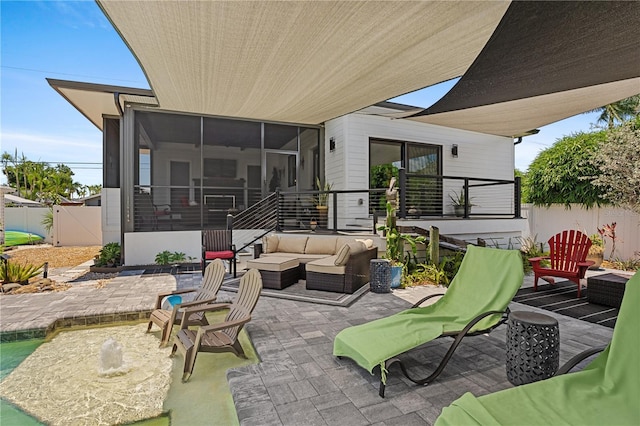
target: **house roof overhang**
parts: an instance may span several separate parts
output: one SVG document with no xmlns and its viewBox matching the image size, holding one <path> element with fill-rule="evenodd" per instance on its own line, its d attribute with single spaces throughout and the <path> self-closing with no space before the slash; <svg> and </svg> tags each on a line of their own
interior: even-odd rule
<svg viewBox="0 0 640 426">
<path fill-rule="evenodd" d="M 48 83 L 64 98 L 99 129 L 103 130 L 103 116 L 119 116 L 124 107 L 127 102 L 132 102 L 145 104 L 153 106 L 157 106 L 157 102 L 151 90 L 118 86 L 106 85 L 54 79 L 47 79 Z"/>
<path fill-rule="evenodd" d="M 462 75 L 475 59 L 495 29 L 509 5 L 509 1 L 431 1 L 401 2 L 302 1 L 280 2 L 263 1 L 233 2 L 201 1 L 195 2 L 163 2 L 98 0 L 99 5 L 139 62 L 162 109 L 212 115 L 305 124 L 317 124 L 409 92 Z"/>
</svg>

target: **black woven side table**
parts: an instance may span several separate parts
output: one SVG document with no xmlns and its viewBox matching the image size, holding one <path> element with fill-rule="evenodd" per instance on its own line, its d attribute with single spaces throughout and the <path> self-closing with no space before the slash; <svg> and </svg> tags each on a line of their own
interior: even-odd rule
<svg viewBox="0 0 640 426">
<path fill-rule="evenodd" d="M 520 385 L 545 379 L 554 376 L 559 366 L 559 329 L 557 320 L 549 316 L 533 312 L 518 311 L 509 313 L 507 335 L 506 371 L 508 380 L 515 385 Z"/>
<path fill-rule="evenodd" d="M 389 261 L 385 259 L 372 259 L 370 262 L 370 290 L 375 293 L 389 293 L 391 290 L 391 269 Z"/>
</svg>

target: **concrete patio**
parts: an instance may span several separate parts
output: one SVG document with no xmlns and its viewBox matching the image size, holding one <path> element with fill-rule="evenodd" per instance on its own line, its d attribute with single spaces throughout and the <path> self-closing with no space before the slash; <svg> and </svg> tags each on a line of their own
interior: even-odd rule
<svg viewBox="0 0 640 426">
<path fill-rule="evenodd" d="M 480 395 L 511 387 L 505 373 L 505 325 L 490 334 L 466 338 L 441 376 L 430 386 L 418 386 L 408 381 L 394 366 L 389 371 L 386 399 L 378 396 L 378 377 L 369 374 L 349 359 L 340 360 L 332 355 L 333 338 L 343 328 L 392 314 L 410 306 L 412 302 L 435 289 L 431 287 L 418 287 L 385 294 L 367 293 L 350 307 L 338 307 L 265 297 L 261 298 L 246 329 L 262 362 L 228 371 L 227 377 L 240 423 L 244 425 L 325 425 L 339 424 L 360 425 L 417 425 L 432 424 L 445 406 L 467 391 Z M 141 271 L 130 271 L 115 278 L 102 288 L 97 288 L 95 281 L 73 283 L 73 277 L 82 273 L 83 265 L 70 271 L 53 271 L 52 279 L 71 281 L 72 288 L 65 292 L 6 296 L 0 296 L 2 342 L 41 335 L 55 328 L 74 324 L 91 325 L 114 321 L 145 318 L 152 309 L 157 292 L 199 284 L 200 274 L 168 275 L 141 275 Z M 612 329 L 512 302 L 511 309 L 543 312 L 559 319 L 561 340 L 560 355 L 561 364 L 584 349 L 608 343 L 612 334 Z M 450 344 L 451 339 L 439 339 L 401 356 L 418 377 L 433 370 Z M 193 378 L 206 379 L 207 371 L 200 371 L 196 363 Z M 220 299 L 231 299 L 234 293 L 221 292 Z M 531 285 L 529 277 L 525 277 L 524 286 Z"/>
</svg>

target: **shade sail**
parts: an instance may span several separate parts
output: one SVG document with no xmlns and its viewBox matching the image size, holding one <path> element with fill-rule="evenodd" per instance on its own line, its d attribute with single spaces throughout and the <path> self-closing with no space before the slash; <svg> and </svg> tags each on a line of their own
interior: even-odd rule
<svg viewBox="0 0 640 426">
<path fill-rule="evenodd" d="M 640 38 L 637 31 L 640 26 L 640 3 L 628 1 L 613 2 L 573 1 L 560 1 L 548 2 L 524 1 L 512 3 L 492 36 L 476 60 L 456 85 L 440 100 L 429 108 L 413 116 L 413 120 L 508 136 L 521 134 L 531 129 L 640 93 Z"/>
<path fill-rule="evenodd" d="M 371 105 L 463 74 L 475 59 L 493 32 L 509 5 L 507 1 L 477 2 L 462 1 L 372 2 L 328 1 L 233 1 L 229 2 L 215 1 L 166 2 L 97 0 L 99 5 L 130 48 L 142 67 L 161 108 L 195 113 L 309 124 L 317 124 Z"/>
</svg>

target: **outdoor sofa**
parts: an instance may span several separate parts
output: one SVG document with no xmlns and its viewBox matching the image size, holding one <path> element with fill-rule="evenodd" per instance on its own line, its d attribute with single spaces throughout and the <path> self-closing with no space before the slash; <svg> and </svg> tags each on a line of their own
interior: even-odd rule
<svg viewBox="0 0 640 426">
<path fill-rule="evenodd" d="M 352 294 L 369 282 L 369 264 L 371 259 L 377 258 L 378 250 L 371 239 L 357 239 L 352 237 L 315 235 L 309 236 L 273 234 L 263 237 L 261 252 L 258 259 L 271 259 L 270 262 L 276 262 L 276 266 L 282 266 L 295 275 L 292 280 L 306 279 L 306 289 L 346 293 Z M 269 278 L 270 272 L 278 273 L 280 277 L 285 271 L 277 271 L 277 267 L 269 268 L 265 265 L 270 271 L 266 271 L 258 265 L 251 263 L 252 267 L 256 267 L 262 271 L 265 288 L 282 288 L 283 286 L 274 285 Z M 296 264 L 295 271 L 291 267 Z"/>
</svg>

